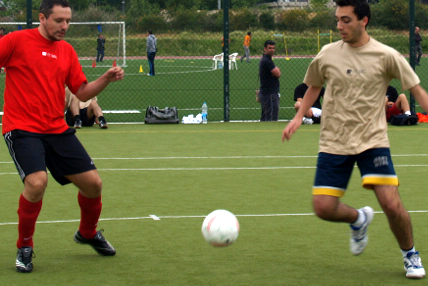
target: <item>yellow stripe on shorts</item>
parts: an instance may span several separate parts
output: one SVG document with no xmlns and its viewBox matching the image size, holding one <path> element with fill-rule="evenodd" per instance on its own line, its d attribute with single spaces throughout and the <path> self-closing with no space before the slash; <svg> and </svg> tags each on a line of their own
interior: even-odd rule
<svg viewBox="0 0 428 286">
<path fill-rule="evenodd" d="M 362 178 L 362 186 L 365 188 L 369 189 L 373 189 L 373 185 L 386 185 L 399 186 L 399 182 L 397 176 L 380 176 L 376 175 L 370 176 L 371 175 L 367 175 Z"/>
<path fill-rule="evenodd" d="M 332 188 L 324 187 L 313 187 L 313 191 L 312 194 L 315 195 L 327 195 L 331 196 L 340 197 L 344 196 L 345 192 L 343 191 L 345 190 Z"/>
</svg>

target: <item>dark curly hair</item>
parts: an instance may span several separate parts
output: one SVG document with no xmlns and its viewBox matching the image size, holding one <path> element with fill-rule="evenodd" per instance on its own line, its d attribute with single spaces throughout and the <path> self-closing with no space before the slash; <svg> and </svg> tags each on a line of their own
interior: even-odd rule
<svg viewBox="0 0 428 286">
<path fill-rule="evenodd" d="M 342 7 L 346 6 L 350 6 L 354 7 L 354 13 L 357 17 L 358 20 L 362 20 L 365 17 L 369 18 L 368 19 L 367 27 L 369 23 L 371 16 L 371 12 L 370 7 L 367 1 L 368 0 L 337 0 L 336 2 L 336 6 Z"/>
</svg>

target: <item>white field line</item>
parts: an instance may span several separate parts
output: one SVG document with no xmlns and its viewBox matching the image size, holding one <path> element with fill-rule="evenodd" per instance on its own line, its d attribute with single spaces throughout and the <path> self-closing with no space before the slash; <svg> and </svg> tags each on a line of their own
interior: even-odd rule
<svg viewBox="0 0 428 286">
<path fill-rule="evenodd" d="M 315 155 L 309 156 L 302 156 L 299 155 L 295 156 L 200 156 L 178 157 L 136 157 L 138 158 L 133 157 L 101 158 L 91 158 L 94 160 L 172 160 L 177 159 L 181 160 L 190 159 L 256 159 L 261 158 L 259 159 L 270 158 L 315 158 L 319 157 Z M 396 155 L 390 155 L 393 157 L 413 157 L 428 156 L 428 154 L 400 154 Z M 0 162 L 0 164 L 12 164 L 12 161 L 3 161 L 5 162 Z"/>
<path fill-rule="evenodd" d="M 182 216 L 166 216 L 148 215 L 150 216 L 134 217 L 112 218 L 100 218 L 99 221 L 116 221 L 139 220 L 144 220 L 148 219 L 152 220 L 157 221 L 164 219 L 177 219 L 200 218 L 205 218 L 206 215 Z M 287 214 L 257 214 L 235 215 L 238 217 L 278 217 L 299 216 L 312 216 L 316 214 L 312 213 L 289 213 Z M 69 220 L 58 220 L 42 221 L 38 221 L 37 224 L 52 224 L 67 223 L 71 223 L 80 222 L 80 219 L 73 219 Z M 0 226 L 15 225 L 19 224 L 16 222 L 5 222 L 0 224 Z M 416 210 L 414 211 L 407 211 L 410 213 L 428 213 L 428 210 Z M 373 213 L 379 214 L 383 214 L 383 211 L 376 211 Z"/>
<path fill-rule="evenodd" d="M 183 157 L 151 157 L 129 158 L 92 158 L 95 160 L 155 160 L 176 159 L 251 159 L 262 158 L 260 159 L 269 158 L 315 158 L 319 157 L 315 155 L 311 156 L 302 156 L 298 155 L 300 156 L 205 156 Z M 428 156 L 428 154 L 402 154 L 398 155 L 392 155 L 392 157 L 411 157 Z"/>
<path fill-rule="evenodd" d="M 280 166 L 276 167 L 212 167 L 190 168 L 101 168 L 96 170 L 101 171 L 106 171 L 104 172 L 112 171 L 116 171 L 114 172 L 121 171 L 211 171 L 216 170 L 214 171 L 225 170 L 271 170 L 294 169 L 315 169 L 317 166 L 305 166 L 297 167 Z M 424 165 L 394 165 L 394 167 L 428 167 L 428 164 Z M 3 175 L 16 175 L 16 172 L 0 172 L 0 176 Z M 358 168 L 355 165 L 354 168 Z"/>
<path fill-rule="evenodd" d="M 184 167 L 168 168 L 99 168 L 98 171 L 142 171 L 199 171 L 222 170 L 270 170 L 293 169 L 315 169 L 316 166 L 271 166 L 267 167 L 196 167 L 188 168 Z M 269 158 L 315 158 L 318 156 L 229 156 L 217 157 L 207 156 L 205 157 L 152 157 L 130 158 L 93 158 L 93 160 L 173 160 L 180 159 L 178 160 L 189 159 L 253 159 L 262 158 L 260 159 Z M 394 165 L 394 167 L 428 167 L 428 164 L 407 164 L 405 165 Z M 402 154 L 398 155 L 391 155 L 394 157 L 405 157 L 428 156 L 428 154 Z M 15 175 L 15 172 L 0 172 L 0 175 Z M 14 162 L 0 162 L 0 164 L 11 164 Z"/>
<path fill-rule="evenodd" d="M 186 71 L 168 72 L 156 72 L 156 75 L 160 75 L 179 74 L 200 73 L 216 71 L 216 69 L 209 69 L 203 68 L 206 70 L 198 70 Z M 127 73 L 126 76 L 147 76 L 147 72 L 139 72 L 137 73 Z M 90 75 L 85 75 L 88 77 L 99 77 L 103 74 L 88 74 Z"/>
</svg>

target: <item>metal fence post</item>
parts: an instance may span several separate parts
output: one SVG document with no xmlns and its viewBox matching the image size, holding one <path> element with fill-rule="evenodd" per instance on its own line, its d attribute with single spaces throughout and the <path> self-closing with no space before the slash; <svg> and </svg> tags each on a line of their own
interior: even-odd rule
<svg viewBox="0 0 428 286">
<path fill-rule="evenodd" d="M 32 27 L 32 0 L 27 0 L 27 29 L 31 29 Z"/>
<path fill-rule="evenodd" d="M 229 83 L 229 6 L 230 0 L 224 0 L 224 37 L 224 52 L 223 50 L 224 55 L 223 59 L 224 59 L 223 69 L 224 75 L 224 122 L 229 122 L 230 116 L 230 101 L 229 90 L 230 92 Z"/>
<path fill-rule="evenodd" d="M 409 46 L 410 64 L 412 67 L 414 71 L 415 69 L 415 60 L 416 56 L 415 49 L 415 5 L 414 0 L 409 0 Z M 415 100 L 412 94 L 410 92 L 410 110 L 412 114 L 415 114 Z"/>
</svg>

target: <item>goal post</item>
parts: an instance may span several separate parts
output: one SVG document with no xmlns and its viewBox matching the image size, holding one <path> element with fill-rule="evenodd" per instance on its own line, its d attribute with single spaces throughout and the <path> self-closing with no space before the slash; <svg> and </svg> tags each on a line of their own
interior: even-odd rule
<svg viewBox="0 0 428 286">
<path fill-rule="evenodd" d="M 88 67 L 93 66 L 92 62 L 97 58 L 97 39 L 99 34 L 102 34 L 106 39 L 105 53 L 104 57 L 105 61 L 99 63 L 95 66 L 108 67 L 106 66 L 112 66 L 114 62 L 117 66 L 126 67 L 126 26 L 124 21 L 100 21 L 98 22 L 70 22 L 70 26 L 64 39 L 66 41 L 71 44 L 78 54 L 82 67 Z M 21 30 L 26 27 L 27 22 L 0 22 L 0 27 L 5 28 L 6 34 L 14 31 Z M 40 25 L 40 21 L 31 23 L 36 26 Z"/>
<path fill-rule="evenodd" d="M 286 56 L 287 60 L 288 58 L 288 54 L 289 56 L 287 43 L 286 39 L 286 35 L 285 33 L 279 34 L 278 34 L 271 32 L 271 36 L 272 40 L 276 41 L 275 40 L 275 38 L 283 38 L 284 48 Z M 277 45 L 278 47 L 278 44 Z"/>
<path fill-rule="evenodd" d="M 318 30 L 317 37 L 318 53 L 320 52 L 321 48 L 320 37 L 323 36 L 328 36 L 330 40 L 330 43 L 332 43 L 333 32 L 334 31 L 330 30 L 330 33 L 320 33 L 320 30 Z"/>
</svg>

